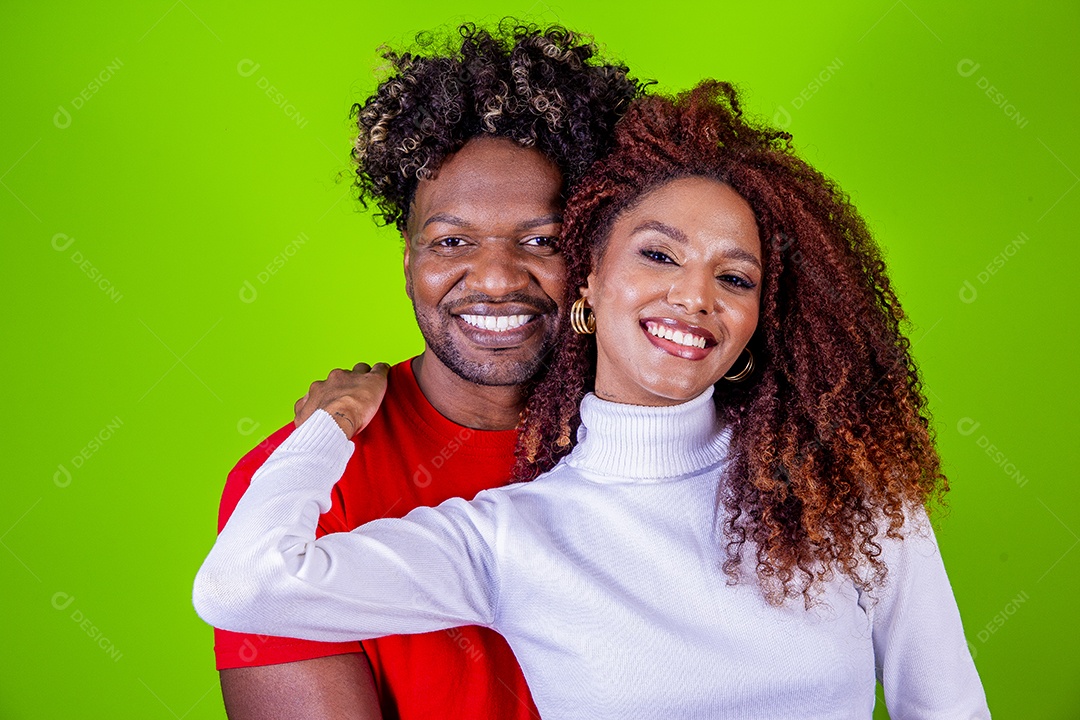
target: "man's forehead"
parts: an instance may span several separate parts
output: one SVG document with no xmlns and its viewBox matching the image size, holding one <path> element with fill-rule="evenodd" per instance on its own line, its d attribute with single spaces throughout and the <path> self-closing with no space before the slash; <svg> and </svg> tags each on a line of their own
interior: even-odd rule
<svg viewBox="0 0 1080 720">
<path fill-rule="evenodd" d="M 561 212 L 562 177 L 557 167 L 539 152 L 504 139 L 486 139 L 471 142 L 444 161 L 432 179 L 422 180 L 418 183 L 409 214 L 409 225 L 416 231 L 434 222 L 448 221 L 457 225 L 489 224 L 493 222 L 519 224 L 529 222 L 539 224 L 541 218 L 548 223 Z"/>
<path fill-rule="evenodd" d="M 478 216 L 468 217 L 459 216 L 444 212 L 438 212 L 427 217 L 419 229 L 422 230 L 431 225 L 447 225 L 460 228 L 470 228 L 476 225 Z M 563 223 L 562 212 L 552 212 L 533 217 L 524 217 L 518 220 L 515 226 L 516 230 L 530 230 Z M 506 218 L 508 224 L 512 223 L 513 218 Z"/>
</svg>

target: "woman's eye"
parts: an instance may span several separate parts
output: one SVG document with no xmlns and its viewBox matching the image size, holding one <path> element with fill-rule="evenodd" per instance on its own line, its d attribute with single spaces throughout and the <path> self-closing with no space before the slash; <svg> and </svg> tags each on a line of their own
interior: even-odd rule
<svg viewBox="0 0 1080 720">
<path fill-rule="evenodd" d="M 646 249 L 641 251 L 642 256 L 654 262 L 661 263 L 673 263 L 672 258 L 665 253 L 657 250 L 652 250 Z"/>
<path fill-rule="evenodd" d="M 722 282 L 741 289 L 752 289 L 755 287 L 755 283 L 743 277 L 736 275 L 722 275 L 717 278 Z"/>
</svg>

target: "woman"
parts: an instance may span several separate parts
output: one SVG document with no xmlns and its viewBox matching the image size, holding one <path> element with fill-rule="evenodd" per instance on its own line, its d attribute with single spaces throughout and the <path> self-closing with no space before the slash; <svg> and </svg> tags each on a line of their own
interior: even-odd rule
<svg viewBox="0 0 1080 720">
<path fill-rule="evenodd" d="M 383 390 L 381 368 L 366 377 L 358 413 L 349 404 L 317 411 L 274 453 L 256 476 L 197 577 L 194 600 L 201 617 L 221 628 L 324 640 L 343 640 L 478 624 L 501 631 L 514 649 L 543 717 L 870 717 L 878 678 L 892 717 L 988 717 L 986 703 L 923 506 L 947 488 L 928 428 L 916 373 L 899 327 L 903 316 L 864 224 L 831 183 L 792 154 L 786 135 L 747 123 L 730 86 L 708 81 L 674 100 L 654 96 L 638 102 L 619 124 L 614 153 L 590 172 L 568 203 L 562 243 L 574 300 L 571 322 L 523 418 L 517 474 L 523 482 L 314 541 L 316 521 L 352 450 L 348 437 L 374 414 Z"/>
</svg>

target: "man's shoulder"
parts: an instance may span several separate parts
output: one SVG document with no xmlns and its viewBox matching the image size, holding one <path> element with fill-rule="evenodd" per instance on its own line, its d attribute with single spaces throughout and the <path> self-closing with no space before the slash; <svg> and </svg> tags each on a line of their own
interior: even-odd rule
<svg viewBox="0 0 1080 720">
<path fill-rule="evenodd" d="M 409 359 L 391 366 L 386 394 L 378 411 L 364 430 L 353 438 L 355 448 L 334 494 L 335 510 L 346 524 L 357 524 L 379 517 L 403 514 L 416 506 L 437 504 L 448 498 L 458 496 L 472 498 L 477 492 L 506 484 L 511 471 L 516 433 L 481 431 L 454 424 L 442 417 L 424 396 L 413 376 Z M 249 486 L 253 476 L 275 450 L 296 428 L 290 421 L 245 454 L 228 474 L 219 508 L 219 532 Z"/>
</svg>

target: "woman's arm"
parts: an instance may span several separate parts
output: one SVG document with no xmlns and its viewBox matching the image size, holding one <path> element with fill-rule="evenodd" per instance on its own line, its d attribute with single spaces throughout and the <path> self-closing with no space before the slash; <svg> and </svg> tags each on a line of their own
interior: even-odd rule
<svg viewBox="0 0 1080 720">
<path fill-rule="evenodd" d="M 966 642 L 960 616 L 933 532 L 924 510 L 920 507 L 909 514 L 903 529 L 904 540 L 882 539 L 882 558 L 888 566 L 887 584 L 875 594 L 881 596 L 871 609 L 875 658 L 878 679 L 883 685 L 888 712 L 893 720 L 940 718 L 988 719 L 990 715 L 982 685 Z"/>
<path fill-rule="evenodd" d="M 471 503 L 455 498 L 436 508 L 418 508 L 404 518 L 377 520 L 348 533 L 336 533 L 314 539 L 319 515 L 330 507 L 330 491 L 342 474 L 354 448 L 332 416 L 322 409 L 316 411 L 263 463 L 196 577 L 193 598 L 198 615 L 214 626 L 234 631 L 333 641 L 422 632 L 469 624 L 489 625 L 494 618 L 495 596 L 490 543 L 492 500 L 480 498 Z"/>
</svg>

